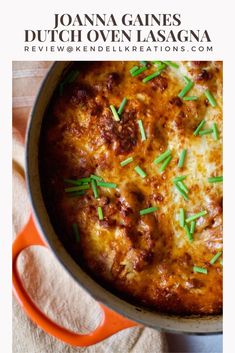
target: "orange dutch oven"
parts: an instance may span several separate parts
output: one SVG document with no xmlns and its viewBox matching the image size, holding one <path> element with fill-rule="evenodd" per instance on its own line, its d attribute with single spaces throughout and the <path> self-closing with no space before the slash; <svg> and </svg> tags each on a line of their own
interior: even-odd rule
<svg viewBox="0 0 235 353">
<path fill-rule="evenodd" d="M 28 126 L 26 140 L 26 175 L 28 191 L 30 196 L 32 208 L 32 214 L 26 226 L 17 237 L 13 244 L 13 289 L 16 297 L 28 316 L 40 327 L 49 334 L 69 344 L 79 346 L 88 346 L 99 342 L 119 331 L 129 327 L 140 325 L 151 327 L 156 329 L 178 333 L 199 334 L 217 334 L 222 332 L 222 315 L 200 316 L 185 316 L 169 315 L 153 311 L 130 303 L 122 299 L 110 292 L 95 281 L 74 261 L 72 257 L 66 250 L 53 228 L 44 203 L 41 191 L 40 183 L 38 159 L 39 142 L 41 126 L 43 117 L 55 89 L 67 71 L 71 63 L 69 62 L 55 62 L 49 71 L 42 84 L 38 94 L 33 108 Z M 78 334 L 70 331 L 60 326 L 54 322 L 38 309 L 25 290 L 20 280 L 16 264 L 17 258 L 21 251 L 32 245 L 37 245 L 49 247 L 60 262 L 78 284 L 82 286 L 93 298 L 99 302 L 103 313 L 103 317 L 99 325 L 93 332 L 86 334 Z"/>
</svg>

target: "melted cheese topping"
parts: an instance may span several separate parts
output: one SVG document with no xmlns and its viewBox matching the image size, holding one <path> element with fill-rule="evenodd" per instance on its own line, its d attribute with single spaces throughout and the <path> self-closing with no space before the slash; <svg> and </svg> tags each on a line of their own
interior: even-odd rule
<svg viewBox="0 0 235 353">
<path fill-rule="evenodd" d="M 212 266 L 209 261 L 222 247 L 222 183 L 208 184 L 209 177 L 222 175 L 222 62 L 178 62 L 179 69 L 168 67 L 157 77 L 144 84 L 141 79 L 157 70 L 152 64 L 148 64 L 148 70 L 133 78 L 128 71 L 139 62 L 95 62 L 90 63 L 77 63 L 79 74 L 75 81 L 65 86 L 61 96 L 56 93 L 44 122 L 42 131 L 40 164 L 43 190 L 48 210 L 57 231 L 63 241 L 73 254 L 88 270 L 93 276 L 128 298 L 164 312 L 187 314 L 197 314 L 220 313 L 222 309 L 222 267 L 219 260 Z M 64 179 L 78 179 L 93 174 L 100 176 L 106 181 L 118 184 L 116 189 L 98 187 L 100 197 L 96 200 L 91 188 L 81 197 L 70 197 L 64 191 L 65 186 Z M 179 223 L 179 208 L 185 209 L 187 217 L 203 210 L 207 210 L 207 215 L 197 219 L 193 242 L 189 242 L 185 230 Z M 210 128 L 216 122 L 219 132 L 219 140 L 214 140 L 213 135 L 193 136 L 194 131 L 202 119 L 207 120 L 203 128 Z M 185 182 L 189 190 L 189 201 L 185 200 L 174 186 L 172 179 L 180 175 L 187 175 Z M 177 96 L 185 85 L 184 74 L 196 83 L 187 95 L 200 97 L 194 101 L 184 101 Z M 163 173 L 158 170 L 160 166 L 153 163 L 154 159 L 167 149 L 171 149 L 172 159 Z M 118 108 L 125 96 L 128 100 L 119 122 L 114 121 L 110 108 L 111 104 Z M 216 108 L 210 105 L 203 93 L 208 87 L 217 101 Z M 80 243 L 75 242 L 71 226 L 76 222 L 80 232 Z M 184 149 L 188 150 L 183 168 L 178 167 L 179 154 Z M 157 205 L 157 212 L 140 216 L 139 210 Z M 142 142 L 137 120 L 142 119 L 147 139 Z M 193 266 L 208 268 L 208 275 L 193 272 Z M 142 179 L 133 169 L 138 165 L 148 174 Z M 97 206 L 103 207 L 104 220 L 98 220 Z M 123 167 L 119 163 L 129 157 L 133 157 L 133 162 Z"/>
</svg>

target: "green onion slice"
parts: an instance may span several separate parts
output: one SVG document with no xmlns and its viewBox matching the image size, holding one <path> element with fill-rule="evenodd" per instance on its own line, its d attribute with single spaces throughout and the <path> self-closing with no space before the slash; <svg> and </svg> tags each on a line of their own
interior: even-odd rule
<svg viewBox="0 0 235 353">
<path fill-rule="evenodd" d="M 209 90 L 208 88 L 204 93 L 209 102 L 212 107 L 214 107 L 218 104 L 217 103 L 214 97 L 210 91 Z"/>
<path fill-rule="evenodd" d="M 161 70 L 160 70 L 158 71 L 157 71 L 145 77 L 142 81 L 144 83 L 145 83 L 158 76 L 161 74 Z"/>
<path fill-rule="evenodd" d="M 184 199 L 188 201 L 189 199 L 188 195 L 186 194 L 188 193 L 184 193 L 186 192 L 182 190 L 180 186 L 179 186 L 177 182 L 174 182 L 174 184 L 179 193 L 184 197 Z"/>
<path fill-rule="evenodd" d="M 131 157 L 127 158 L 127 159 L 122 161 L 121 163 L 120 161 L 120 164 L 122 167 L 125 166 L 130 163 L 133 162 L 133 157 Z"/>
<path fill-rule="evenodd" d="M 201 136 L 213 133 L 213 129 L 207 129 L 199 131 L 199 135 Z"/>
<path fill-rule="evenodd" d="M 186 96 L 182 98 L 184 99 L 182 100 L 187 101 L 193 101 L 198 99 L 198 96 Z"/>
<path fill-rule="evenodd" d="M 151 213 L 152 213 L 158 210 L 158 208 L 156 207 L 148 207 L 150 208 L 143 209 L 139 211 L 140 215 L 145 215 Z"/>
<path fill-rule="evenodd" d="M 120 121 L 120 118 L 117 112 L 115 107 L 113 106 L 115 105 L 110 105 L 110 109 L 111 109 L 113 115 L 113 119 L 116 121 Z"/>
<path fill-rule="evenodd" d="M 183 149 L 180 155 L 179 161 L 178 163 L 178 167 L 181 168 L 183 167 L 187 151 L 187 149 Z"/>
<path fill-rule="evenodd" d="M 189 223 L 197 219 L 206 215 L 207 213 L 207 211 L 205 210 L 203 211 L 202 211 L 187 218 L 186 219 L 186 223 Z"/>
<path fill-rule="evenodd" d="M 66 77 L 63 82 L 63 84 L 65 84 L 72 83 L 76 78 L 78 76 L 79 72 L 78 70 L 72 70 Z"/>
<path fill-rule="evenodd" d="M 90 177 L 86 178 L 85 177 L 83 178 L 74 180 L 72 179 L 64 179 L 64 182 L 69 184 L 76 185 L 87 184 L 91 181 Z"/>
<path fill-rule="evenodd" d="M 137 69 L 133 72 L 131 73 L 132 77 L 135 77 L 145 71 L 147 68 L 146 66 L 142 66 L 142 67 Z"/>
<path fill-rule="evenodd" d="M 188 194 L 189 190 L 183 181 L 178 181 L 177 183 L 180 188 L 187 194 Z"/>
<path fill-rule="evenodd" d="M 210 262 L 211 265 L 215 264 L 215 263 L 219 258 L 222 254 L 222 252 L 218 252 L 210 261 Z"/>
<path fill-rule="evenodd" d="M 166 64 L 161 61 L 153 61 L 153 63 L 156 67 L 157 65 L 157 70 L 159 71 L 165 69 L 166 65 Z"/>
<path fill-rule="evenodd" d="M 74 192 L 82 190 L 86 190 L 90 188 L 90 186 L 86 184 L 82 185 L 80 185 L 72 187 L 65 188 L 65 192 L 70 192 L 68 193 L 73 192 Z"/>
<path fill-rule="evenodd" d="M 137 66 L 135 66 L 131 68 L 129 72 L 132 74 L 140 67 Z"/>
<path fill-rule="evenodd" d="M 127 98 L 125 97 L 122 101 L 117 113 L 119 114 L 117 115 L 121 115 L 127 102 Z"/>
<path fill-rule="evenodd" d="M 184 227 L 186 232 L 186 233 L 189 240 L 191 243 L 193 240 L 193 235 L 191 233 L 189 228 L 187 224 L 186 223 Z"/>
<path fill-rule="evenodd" d="M 144 178 L 148 175 L 138 166 L 137 166 L 133 169 L 143 178 Z"/>
<path fill-rule="evenodd" d="M 103 180 L 102 177 L 92 174 L 91 173 L 90 178 L 95 180 L 98 181 L 102 181 Z"/>
<path fill-rule="evenodd" d="M 77 223 L 73 223 L 72 225 L 72 229 L 75 236 L 76 241 L 79 242 L 80 240 L 80 235 Z"/>
<path fill-rule="evenodd" d="M 97 184 L 98 186 L 108 188 L 116 188 L 117 186 L 117 184 L 109 182 L 102 182 L 98 181 Z"/>
<path fill-rule="evenodd" d="M 192 221 L 190 224 L 190 233 L 193 235 L 195 231 L 196 221 Z"/>
<path fill-rule="evenodd" d="M 172 156 L 168 156 L 164 161 L 159 169 L 160 172 L 163 172 L 166 168 L 170 162 L 172 158 Z"/>
<path fill-rule="evenodd" d="M 186 79 L 187 83 L 186 86 L 182 89 L 178 95 L 178 97 L 182 98 L 190 91 L 194 84 L 191 80 L 187 78 L 187 81 L 185 76 L 185 81 Z"/>
<path fill-rule="evenodd" d="M 173 180 L 173 182 L 176 182 L 181 181 L 185 179 L 186 179 L 187 176 L 183 175 L 181 176 L 175 177 Z"/>
<path fill-rule="evenodd" d="M 202 128 L 205 124 L 206 122 L 204 118 L 199 124 L 195 131 L 194 131 L 193 135 L 196 136 L 197 136 Z"/>
<path fill-rule="evenodd" d="M 179 217 L 180 221 L 180 226 L 183 227 L 184 227 L 185 223 L 185 212 L 183 208 L 180 208 L 180 213 Z"/>
<path fill-rule="evenodd" d="M 194 272 L 198 273 L 207 274 L 208 273 L 207 269 L 202 267 L 194 266 L 193 269 Z"/>
<path fill-rule="evenodd" d="M 97 184 L 96 180 L 92 179 L 91 181 L 91 185 L 93 190 L 94 196 L 96 199 L 99 197 L 99 192 L 98 191 Z"/>
<path fill-rule="evenodd" d="M 208 178 L 208 182 L 211 183 L 223 182 L 223 176 L 215 176 L 217 177 L 212 177 Z"/>
<path fill-rule="evenodd" d="M 79 190 L 81 191 L 72 192 L 68 193 L 68 196 L 72 198 L 73 197 L 77 197 L 85 194 L 85 190 Z"/>
<path fill-rule="evenodd" d="M 179 65 L 174 62 L 170 61 L 164 61 L 162 62 L 168 66 L 170 66 L 174 68 L 179 68 Z"/>
<path fill-rule="evenodd" d="M 103 220 L 104 219 L 102 207 L 98 206 L 97 209 L 99 220 Z"/>
<path fill-rule="evenodd" d="M 60 83 L 59 88 L 59 96 L 62 96 L 63 94 L 64 88 L 64 84 L 62 83 Z"/>
<path fill-rule="evenodd" d="M 144 129 L 142 120 L 138 120 L 138 123 L 141 135 L 141 140 L 144 141 L 146 140 L 146 136 L 145 131 Z"/>
<path fill-rule="evenodd" d="M 215 124 L 214 122 L 212 126 L 213 131 L 213 135 L 215 140 L 218 140 L 219 138 L 219 132 L 217 126 L 216 122 Z"/>
<path fill-rule="evenodd" d="M 169 156 L 170 156 L 171 152 L 172 151 L 168 150 L 166 151 L 156 158 L 153 163 L 156 164 L 158 164 L 164 160 Z"/>
</svg>

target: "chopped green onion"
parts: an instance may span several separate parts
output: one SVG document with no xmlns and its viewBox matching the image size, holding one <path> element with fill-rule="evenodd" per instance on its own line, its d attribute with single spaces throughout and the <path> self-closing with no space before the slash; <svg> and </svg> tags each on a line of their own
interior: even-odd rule
<svg viewBox="0 0 235 353">
<path fill-rule="evenodd" d="M 156 207 L 150 207 L 142 210 L 141 209 L 139 213 L 141 214 L 139 215 L 144 215 L 155 212 L 155 210 L 156 212 L 158 208 Z"/>
<path fill-rule="evenodd" d="M 103 220 L 104 219 L 102 207 L 98 206 L 97 209 L 99 220 Z"/>
<path fill-rule="evenodd" d="M 72 198 L 73 197 L 77 197 L 85 194 L 85 191 L 83 190 L 79 191 L 73 192 L 68 193 L 68 196 Z"/>
<path fill-rule="evenodd" d="M 75 80 L 79 73 L 79 71 L 77 70 L 72 70 L 66 77 L 63 82 L 63 84 L 71 83 Z"/>
<path fill-rule="evenodd" d="M 185 179 L 187 177 L 184 175 L 176 177 L 172 180 L 175 182 L 181 181 Z"/>
<path fill-rule="evenodd" d="M 222 252 L 218 252 L 210 261 L 210 264 L 213 265 L 218 259 L 222 254 Z"/>
<path fill-rule="evenodd" d="M 192 81 L 186 76 L 183 76 L 185 83 L 187 84 Z"/>
<path fill-rule="evenodd" d="M 138 166 L 137 166 L 133 169 L 143 178 L 145 178 L 147 174 Z"/>
<path fill-rule="evenodd" d="M 122 101 L 117 113 L 119 114 L 117 115 L 121 115 L 127 102 L 127 98 L 124 98 Z"/>
<path fill-rule="evenodd" d="M 148 68 L 145 66 L 141 66 L 143 67 L 139 68 L 132 73 L 131 72 L 132 77 L 134 77 L 140 74 L 146 70 Z"/>
<path fill-rule="evenodd" d="M 205 210 L 203 211 L 202 211 L 189 217 L 186 219 L 186 223 L 189 223 L 201 217 L 206 215 L 207 213 L 207 211 Z"/>
<path fill-rule="evenodd" d="M 223 182 L 223 176 L 215 176 L 217 177 L 212 177 L 208 178 L 208 182 L 211 183 Z"/>
<path fill-rule="evenodd" d="M 185 223 L 185 213 L 183 208 L 180 208 L 180 217 L 179 215 L 180 219 L 180 226 L 183 227 L 184 227 Z"/>
<path fill-rule="evenodd" d="M 172 151 L 168 150 L 166 151 L 156 158 L 153 163 L 156 164 L 158 164 L 164 160 L 169 156 L 170 156 L 171 152 Z"/>
<path fill-rule="evenodd" d="M 190 233 L 193 235 L 195 231 L 196 221 L 192 221 L 190 224 Z"/>
<path fill-rule="evenodd" d="M 102 181 L 103 180 L 102 177 L 94 175 L 95 174 L 91 174 L 90 177 L 90 178 L 95 180 L 98 181 Z"/>
<path fill-rule="evenodd" d="M 125 166 L 133 161 L 133 157 L 130 157 L 125 160 L 121 162 L 120 163 L 120 164 L 122 167 Z"/>
<path fill-rule="evenodd" d="M 115 107 L 112 105 L 110 105 L 110 108 L 112 112 L 114 120 L 116 121 L 120 121 L 120 118 L 117 112 Z"/>
<path fill-rule="evenodd" d="M 86 184 L 83 184 L 85 185 L 81 185 L 72 187 L 65 188 L 65 192 L 73 192 L 82 190 L 86 190 L 90 188 L 90 186 Z"/>
<path fill-rule="evenodd" d="M 90 178 L 88 178 L 90 177 L 86 178 L 85 177 L 80 179 L 75 180 L 71 179 L 64 179 L 65 182 L 69 184 L 76 185 L 86 184 L 90 182 Z"/>
<path fill-rule="evenodd" d="M 93 190 L 94 196 L 96 199 L 99 197 L 99 192 L 98 191 L 97 184 L 96 180 L 92 179 L 91 181 L 91 185 Z"/>
<path fill-rule="evenodd" d="M 198 273 L 207 274 L 208 273 L 207 269 L 202 267 L 194 266 L 193 269 L 194 272 Z"/>
<path fill-rule="evenodd" d="M 193 240 L 193 235 L 191 233 L 189 228 L 187 224 L 185 224 L 184 228 L 188 237 L 188 238 L 191 243 Z"/>
<path fill-rule="evenodd" d="M 220 263 L 223 267 L 223 259 L 222 260 L 221 258 Z"/>
<path fill-rule="evenodd" d="M 187 78 L 187 81 L 185 76 L 185 81 L 186 79 L 187 83 L 186 86 L 182 89 L 178 95 L 178 97 L 182 98 L 190 91 L 194 84 L 191 80 Z"/>
<path fill-rule="evenodd" d="M 64 88 L 64 84 L 62 83 L 60 83 L 59 88 L 59 96 L 62 96 L 63 94 Z"/>
<path fill-rule="evenodd" d="M 186 156 L 187 150 L 188 149 L 183 149 L 180 155 L 179 162 L 178 163 L 178 167 L 181 168 L 183 167 L 184 161 Z"/>
<path fill-rule="evenodd" d="M 179 68 L 179 65 L 174 62 L 170 61 L 164 61 L 162 62 L 168 66 L 170 66 L 174 68 Z"/>
<path fill-rule="evenodd" d="M 162 73 L 161 72 L 160 70 L 158 71 L 157 71 L 145 77 L 142 81 L 144 83 L 145 83 L 158 76 Z"/>
<path fill-rule="evenodd" d="M 108 188 L 116 188 L 117 186 L 117 184 L 109 182 L 99 182 L 98 180 L 97 184 L 98 186 Z"/>
<path fill-rule="evenodd" d="M 163 172 L 166 168 L 167 166 L 170 162 L 172 158 L 172 156 L 168 156 L 164 161 L 159 169 L 160 172 Z"/>
<path fill-rule="evenodd" d="M 213 135 L 215 140 L 218 140 L 219 138 L 219 132 L 217 126 L 216 122 L 215 124 L 214 122 L 212 126 L 213 131 Z"/>
<path fill-rule="evenodd" d="M 198 96 L 186 96 L 182 98 L 184 99 L 182 100 L 187 101 L 193 101 L 198 99 Z"/>
<path fill-rule="evenodd" d="M 76 185 L 80 185 L 83 183 L 79 180 L 65 179 L 64 178 L 64 182 L 69 184 Z"/>
<path fill-rule="evenodd" d="M 193 135 L 196 136 L 197 136 L 202 128 L 206 122 L 204 118 L 199 124 L 195 131 L 194 131 Z"/>
<path fill-rule="evenodd" d="M 143 120 L 138 120 L 138 123 L 141 135 L 141 140 L 144 141 L 146 140 L 146 136 L 142 121 Z"/>
<path fill-rule="evenodd" d="M 140 61 L 140 64 L 146 66 L 147 65 L 147 61 Z"/>
<path fill-rule="evenodd" d="M 157 66 L 158 71 L 165 69 L 166 65 L 166 64 L 161 61 L 153 61 L 153 63 L 156 67 Z"/>
<path fill-rule="evenodd" d="M 213 129 L 207 129 L 199 131 L 199 135 L 201 136 L 213 133 Z"/>
<path fill-rule="evenodd" d="M 189 200 L 189 199 L 188 195 L 184 192 L 186 191 L 183 191 L 177 183 L 178 182 L 174 182 L 174 184 L 176 188 L 179 192 L 184 198 L 185 200 Z"/>
<path fill-rule="evenodd" d="M 131 68 L 129 72 L 132 74 L 140 67 L 137 66 L 135 66 Z"/>
<path fill-rule="evenodd" d="M 81 241 L 80 240 L 80 235 L 77 223 L 73 223 L 72 226 L 73 232 L 75 236 L 77 242 Z"/>
<path fill-rule="evenodd" d="M 178 181 L 177 183 L 180 188 L 187 194 L 189 191 L 189 190 L 183 181 Z"/>
<path fill-rule="evenodd" d="M 152 63 L 156 66 L 161 66 L 162 65 L 162 61 L 152 61 Z"/>
<path fill-rule="evenodd" d="M 214 107 L 218 104 L 217 103 L 213 95 L 212 94 L 209 90 L 210 89 L 208 89 L 204 91 L 204 93 L 209 102 L 212 107 Z"/>
</svg>

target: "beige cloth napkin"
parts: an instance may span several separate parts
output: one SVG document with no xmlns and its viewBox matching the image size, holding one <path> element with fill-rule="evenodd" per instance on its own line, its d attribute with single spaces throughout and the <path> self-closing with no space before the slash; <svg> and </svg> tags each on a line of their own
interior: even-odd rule
<svg viewBox="0 0 235 353">
<path fill-rule="evenodd" d="M 73 280 L 57 261 L 48 249 L 34 246 L 25 250 L 20 254 L 17 264 L 23 284 L 38 307 L 57 323 L 75 332 L 88 332 L 96 327 L 101 317 L 101 312 L 98 304 L 82 289 Z M 71 353 L 75 352 L 98 353 L 162 353 L 167 351 L 164 335 L 152 329 L 136 327 L 124 330 L 98 344 L 85 348 L 74 347 L 67 345 L 48 335 L 35 325 L 26 316 L 14 297 L 13 302 L 13 353 Z M 37 89 L 51 62 L 37 62 L 13 62 L 13 69 L 13 229 L 14 238 L 27 221 L 30 211 L 24 177 L 24 136 L 27 118 Z"/>
</svg>

